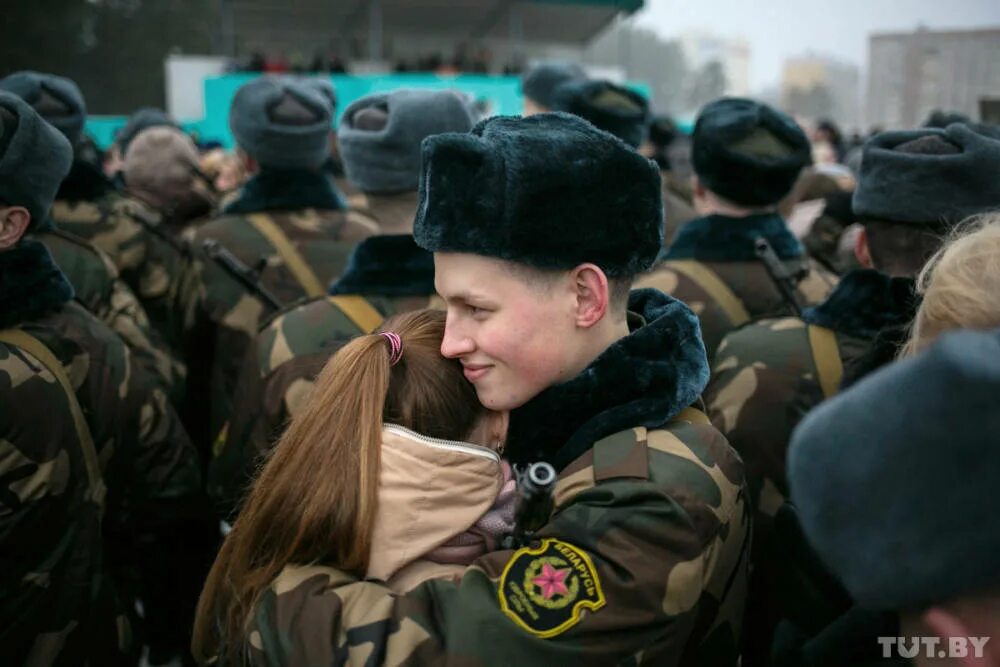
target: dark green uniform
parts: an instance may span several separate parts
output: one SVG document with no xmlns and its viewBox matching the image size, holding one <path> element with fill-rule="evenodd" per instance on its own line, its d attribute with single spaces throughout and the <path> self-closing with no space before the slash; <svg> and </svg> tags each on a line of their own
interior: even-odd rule
<svg viewBox="0 0 1000 667">
<path fill-rule="evenodd" d="M 802 306 L 820 303 L 837 282 L 835 277 L 805 255 L 800 244 L 788 230 L 782 218 L 776 214 L 760 214 L 737 219 L 714 215 L 696 219 L 686 224 L 651 272 L 638 278 L 636 287 L 652 287 L 674 296 L 688 304 L 698 315 L 706 348 L 711 358 L 725 334 L 752 319 L 786 313 L 789 309 L 763 264 L 754 254 L 754 238 L 761 236 L 768 240 L 777 255 L 793 270 L 804 268 L 809 271 L 798 285 L 798 300 Z"/>
<path fill-rule="evenodd" d="M 222 217 L 191 227 L 185 234 L 193 253 L 177 291 L 177 305 L 182 322 L 182 334 L 189 370 L 188 398 L 192 405 L 189 424 L 199 448 L 207 448 L 229 418 L 237 377 L 247 349 L 271 308 L 214 262 L 210 261 L 201 246 L 206 239 L 216 240 L 249 267 L 263 261 L 260 282 L 284 304 L 325 293 L 327 286 L 341 273 L 354 246 L 378 230 L 368 218 L 340 210 L 331 186 L 322 173 L 307 171 L 280 172 L 264 171 L 245 185 L 240 197 L 228 205 Z"/>
<path fill-rule="evenodd" d="M 712 378 L 704 396 L 712 423 L 721 430 L 745 462 L 755 520 L 751 606 L 748 615 L 748 643 L 760 640 L 754 654 L 767 653 L 776 611 L 772 577 L 776 574 L 768 564 L 770 550 L 780 548 L 771 541 L 771 528 L 777 512 L 789 495 L 784 463 L 792 431 L 807 413 L 839 390 L 844 371 L 868 353 L 876 334 L 889 327 L 906 325 L 912 317 L 912 279 L 890 278 L 872 270 L 859 270 L 846 275 L 826 301 L 796 317 L 759 320 L 727 335 L 716 353 Z"/>
<path fill-rule="evenodd" d="M 343 276 L 332 286 L 331 295 L 310 300 L 281 312 L 265 325 L 250 345 L 234 396 L 234 407 L 225 437 L 217 441 L 208 478 L 209 492 L 225 515 L 234 509 L 260 459 L 278 439 L 289 421 L 305 404 L 312 390 L 316 376 L 338 347 L 355 336 L 374 331 L 384 318 L 396 313 L 428 307 L 441 302 L 434 294 L 433 260 L 431 254 L 417 247 L 410 235 L 372 237 L 359 244 Z"/>
<path fill-rule="evenodd" d="M 151 383 L 120 338 L 71 299 L 72 290 L 42 244 L 25 239 L 16 248 L 0 253 L 0 329 L 34 338 L 51 354 L 73 391 L 94 451 L 87 454 L 80 429 L 71 434 L 65 410 L 70 396 L 50 402 L 41 400 L 58 380 L 39 357 L 17 341 L 0 345 L 0 487 L 0 535 L 3 541 L 5 594 L 0 597 L 0 627 L 5 634 L 0 653 L 11 651 L 21 656 L 3 664 L 115 664 L 118 647 L 127 652 L 132 649 L 127 617 L 135 595 L 144 598 L 148 620 L 169 612 L 171 595 L 177 596 L 177 543 L 184 537 L 183 523 L 199 510 L 200 475 L 196 454 L 165 394 Z M 167 582 L 174 590 L 170 595 L 159 582 Z M 39 661 L 24 663 L 29 653 Z"/>
<path fill-rule="evenodd" d="M 650 290 L 632 295 L 631 307 L 646 318 L 629 317 L 635 329 L 575 379 L 549 390 L 512 412 L 507 452 L 545 450 L 560 472 L 555 494 L 556 511 L 530 548 L 493 552 L 475 562 L 459 580 L 432 580 L 399 597 L 377 582 L 360 581 L 331 568 L 313 565 L 286 568 L 260 600 L 247 633 L 251 664 L 288 666 L 365 664 L 456 665 L 736 665 L 745 588 L 750 519 L 740 461 L 717 431 L 685 405 L 695 399 L 706 371 L 703 348 L 693 335 L 693 320 L 682 306 Z M 648 429 L 637 425 L 652 420 L 664 425 Z"/>
</svg>

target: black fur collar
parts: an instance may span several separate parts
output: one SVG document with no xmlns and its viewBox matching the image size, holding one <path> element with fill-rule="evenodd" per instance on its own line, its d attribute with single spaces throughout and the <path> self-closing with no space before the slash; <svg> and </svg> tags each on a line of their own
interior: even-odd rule
<svg viewBox="0 0 1000 667">
<path fill-rule="evenodd" d="M 112 181 L 106 177 L 99 167 L 87 161 L 75 159 L 69 173 L 60 185 L 56 196 L 56 200 L 65 200 L 70 202 L 85 201 L 95 201 L 116 190 Z"/>
<path fill-rule="evenodd" d="M 298 210 L 303 209 L 338 210 L 342 208 L 341 202 L 333 186 L 326 175 L 320 171 L 304 170 L 278 170 L 265 168 L 244 184 L 237 199 L 226 206 L 222 213 L 231 214 L 253 213 L 267 211 Z"/>
<path fill-rule="evenodd" d="M 405 235 L 374 236 L 360 242 L 355 248 L 342 275 L 330 287 L 329 294 L 369 294 L 393 297 L 427 295 L 435 293 L 433 255 L 417 246 L 412 235 Z"/>
<path fill-rule="evenodd" d="M 704 261 L 757 261 L 753 240 L 762 235 L 771 245 L 778 257 L 782 259 L 794 259 L 803 255 L 805 249 L 788 228 L 784 219 L 778 213 L 765 213 L 739 218 L 716 215 L 711 215 L 695 219 L 682 226 L 670 247 L 661 255 L 661 259 L 694 259 Z"/>
<path fill-rule="evenodd" d="M 631 334 L 612 345 L 577 377 L 565 383 L 548 388 L 523 406 L 511 411 L 506 452 L 512 462 L 548 461 L 560 470 L 584 453 L 598 439 L 637 426 L 658 427 L 696 401 L 708 381 L 709 369 L 697 319 L 685 304 L 656 290 L 640 289 L 630 295 L 629 309 L 649 323 L 634 329 Z"/>
<path fill-rule="evenodd" d="M 911 322 L 919 304 L 919 299 L 915 292 L 915 282 L 912 278 L 892 277 L 872 269 L 859 269 L 846 274 L 823 303 L 803 311 L 802 319 L 808 323 L 825 327 L 834 331 L 860 338 L 872 339 L 882 330 L 890 327 L 905 326 Z"/>
<path fill-rule="evenodd" d="M 39 241 L 25 238 L 13 249 L 0 252 L 0 329 L 7 328 L 57 309 L 75 296 L 73 288 L 52 258 L 46 246 Z"/>
</svg>

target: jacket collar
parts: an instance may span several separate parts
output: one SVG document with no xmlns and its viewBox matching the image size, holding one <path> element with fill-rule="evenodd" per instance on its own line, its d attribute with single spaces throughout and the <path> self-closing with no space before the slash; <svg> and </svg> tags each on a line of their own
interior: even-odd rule
<svg viewBox="0 0 1000 667">
<path fill-rule="evenodd" d="M 780 259 L 795 259 L 804 254 L 803 246 L 790 231 L 784 219 L 778 213 L 763 213 L 740 218 L 712 215 L 694 219 L 681 227 L 673 243 L 662 255 L 660 259 L 692 259 L 706 261 L 757 261 L 753 241 L 761 235 L 768 241 Z"/>
<path fill-rule="evenodd" d="M 915 282 L 913 278 L 893 277 L 872 269 L 859 269 L 846 274 L 823 303 L 803 311 L 802 319 L 809 324 L 821 326 L 837 332 L 860 338 L 873 339 L 882 329 L 907 325 L 914 317 L 920 300 L 915 292 Z"/>
<path fill-rule="evenodd" d="M 69 173 L 60 185 L 55 199 L 73 202 L 80 201 L 95 201 L 115 191 L 115 185 L 96 165 L 84 160 L 74 159 Z"/>
<path fill-rule="evenodd" d="M 14 248 L 0 253 L 0 329 L 7 328 L 57 309 L 74 297 L 73 288 L 52 258 L 46 246 L 36 240 L 25 238 Z"/>
<path fill-rule="evenodd" d="M 353 251 L 342 275 L 328 288 L 331 295 L 343 294 L 377 295 L 390 297 L 427 295 L 435 293 L 433 254 L 417 246 L 412 235 L 371 236 L 358 244 Z"/>
<path fill-rule="evenodd" d="M 244 184 L 237 198 L 224 207 L 223 214 L 240 214 L 272 211 L 309 209 L 332 210 L 339 210 L 343 208 L 334 188 L 326 175 L 319 171 L 303 170 L 278 170 L 265 168 Z"/>
<path fill-rule="evenodd" d="M 638 324 L 629 335 L 613 344 L 579 375 L 568 382 L 550 387 L 524 405 L 511 412 L 506 453 L 513 463 L 547 460 L 560 470 L 587 451 L 593 443 L 611 434 L 638 426 L 659 427 L 697 400 L 708 381 L 709 369 L 697 319 L 685 304 L 656 290 L 642 289 L 631 292 L 629 308 Z"/>
</svg>

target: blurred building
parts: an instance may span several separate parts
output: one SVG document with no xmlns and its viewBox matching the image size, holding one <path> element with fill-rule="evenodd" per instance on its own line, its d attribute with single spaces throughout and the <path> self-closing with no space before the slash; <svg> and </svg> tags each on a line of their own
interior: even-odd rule
<svg viewBox="0 0 1000 667">
<path fill-rule="evenodd" d="M 727 39 L 709 33 L 696 31 L 681 35 L 678 41 L 689 70 L 696 71 L 703 71 L 713 63 L 720 63 L 726 84 L 724 94 L 736 96 L 746 96 L 750 94 L 750 62 L 751 50 L 748 42 L 743 39 Z"/>
<path fill-rule="evenodd" d="M 1000 97 L 1000 27 L 990 29 L 959 31 L 932 31 L 920 29 L 913 33 L 879 34 L 871 35 L 869 53 L 869 79 L 866 112 L 868 125 L 890 128 L 916 127 L 936 109 L 960 112 L 978 120 L 991 107 L 990 102 Z"/>
<path fill-rule="evenodd" d="M 844 129 L 860 128 L 860 74 L 857 66 L 816 55 L 807 55 L 786 61 L 783 69 L 781 99 L 780 105 L 789 112 L 816 120 L 829 117 Z"/>
</svg>

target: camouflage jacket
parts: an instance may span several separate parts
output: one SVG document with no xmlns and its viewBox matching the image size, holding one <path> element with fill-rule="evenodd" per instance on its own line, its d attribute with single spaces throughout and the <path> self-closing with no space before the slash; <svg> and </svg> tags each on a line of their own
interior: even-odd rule
<svg viewBox="0 0 1000 667">
<path fill-rule="evenodd" d="M 371 331 L 392 314 L 438 305 L 440 300 L 434 295 L 434 271 L 432 255 L 416 246 L 411 235 L 370 237 L 357 246 L 343 275 L 330 289 L 330 295 L 304 302 L 280 312 L 265 324 L 250 346 L 236 387 L 232 414 L 226 432 L 216 442 L 208 474 L 208 491 L 224 516 L 233 510 L 259 460 L 279 438 L 288 422 L 306 402 L 312 390 L 315 377 L 339 346 L 354 337 Z M 351 303 L 363 299 L 361 317 L 355 315 Z"/>
<path fill-rule="evenodd" d="M 61 186 L 51 210 L 51 217 L 58 227 L 91 242 L 110 257 L 127 283 L 134 288 L 137 283 L 137 277 L 146 255 L 146 235 L 137 215 L 144 215 L 148 213 L 140 203 L 121 194 L 97 167 L 77 159 L 69 174 Z"/>
<path fill-rule="evenodd" d="M 117 270 L 106 255 L 87 241 L 49 225 L 34 231 L 31 236 L 46 245 L 57 264 L 73 286 L 78 301 L 124 340 L 129 347 L 135 363 L 145 369 L 153 379 L 159 381 L 172 402 L 178 402 L 184 386 L 185 367 L 171 352 L 158 333 L 154 331 L 144 309 L 132 291 L 118 276 Z"/>
<path fill-rule="evenodd" d="M 379 582 L 362 581 L 326 566 L 287 567 L 264 595 L 252 619 L 247 640 L 252 665 L 557 665 L 736 665 L 745 582 L 749 523 L 741 462 L 718 432 L 685 406 L 696 399 L 708 370 L 691 313 L 680 303 L 648 290 L 633 294 L 632 305 L 650 322 L 620 341 L 576 379 L 547 390 L 512 413 L 508 451 L 514 458 L 546 457 L 560 470 L 553 516 L 528 547 L 490 553 L 472 564 L 459 579 L 428 581 L 405 595 L 395 597 Z"/>
<path fill-rule="evenodd" d="M 912 312 L 906 302 L 913 282 L 908 279 L 891 279 L 875 270 L 859 270 L 847 274 L 823 303 L 804 311 L 802 318 L 763 319 L 726 335 L 713 364 L 712 378 L 704 395 L 712 423 L 723 432 L 745 461 L 754 505 L 766 514 L 772 514 L 788 495 L 784 472 L 785 453 L 792 431 L 805 414 L 830 395 L 838 391 L 844 368 L 866 351 L 877 334 L 887 327 L 908 323 Z"/>
<path fill-rule="evenodd" d="M 823 303 L 804 312 L 802 318 L 789 317 L 756 321 L 726 335 L 716 354 L 711 381 L 704 395 L 711 421 L 729 440 L 745 462 L 755 526 L 753 553 L 754 575 L 751 582 L 752 607 L 748 612 L 747 640 L 756 640 L 758 645 L 747 650 L 752 655 L 766 654 L 772 629 L 766 626 L 774 601 L 770 551 L 779 547 L 771 543 L 773 517 L 789 495 L 784 464 L 792 430 L 810 410 L 838 391 L 844 368 L 867 353 L 875 336 L 886 327 L 908 323 L 913 311 L 905 304 L 913 281 L 889 278 L 869 269 L 848 273 Z"/>
<path fill-rule="evenodd" d="M 183 234 L 192 251 L 176 293 L 176 307 L 181 318 L 181 338 L 189 368 L 188 396 L 191 407 L 187 418 L 196 442 L 204 453 L 230 415 L 233 392 L 246 351 L 272 307 L 207 256 L 202 244 L 213 239 L 248 267 L 260 266 L 259 283 L 282 304 L 290 304 L 304 297 L 319 297 L 333 280 L 340 275 L 355 244 L 378 231 L 371 221 L 334 208 L 338 203 L 329 182 L 320 174 L 309 172 L 264 172 L 245 184 L 241 196 L 228 205 L 223 216 L 192 227 Z M 202 411 L 205 405 L 211 406 L 209 414 Z"/>
<path fill-rule="evenodd" d="M 809 270 L 797 287 L 798 302 L 803 306 L 816 304 L 824 299 L 836 283 L 835 276 L 805 255 L 801 245 L 788 230 L 782 218 L 775 214 L 763 214 L 736 219 L 715 215 L 696 219 L 686 224 L 651 272 L 639 277 L 635 286 L 656 288 L 687 303 L 698 316 L 710 360 L 725 334 L 752 319 L 789 313 L 790 309 L 763 264 L 754 254 L 754 239 L 760 235 L 768 240 L 777 255 L 793 272 L 803 268 Z"/>
<path fill-rule="evenodd" d="M 62 367 L 80 405 L 93 442 L 100 479 L 106 489 L 103 520 L 104 555 L 92 541 L 93 508 L 66 496 L 81 491 L 80 468 L 69 467 L 81 460 L 82 450 L 56 449 L 61 443 L 38 434 L 65 423 L 65 414 L 56 411 L 67 400 L 43 403 L 32 398 L 43 384 L 52 382 L 51 373 L 8 346 L 0 361 L 0 412 L 20 420 L 28 435 L 15 431 L 0 432 L 0 443 L 11 450 L 0 459 L 5 502 L 13 504 L 14 513 L 2 512 L 4 554 L 16 551 L 7 540 L 29 527 L 33 541 L 17 543 L 20 571 L 27 573 L 13 585 L 15 597 L 1 596 L 3 617 L 19 616 L 28 608 L 39 625 L 22 628 L 21 640 L 36 638 L 55 653 L 63 646 L 85 651 L 102 642 L 109 627 L 125 629 L 123 622 L 112 618 L 122 612 L 109 602 L 98 567 L 101 563 L 116 574 L 137 571 L 141 581 L 168 576 L 172 566 L 152 546 L 165 527 L 194 512 L 199 497 L 200 477 L 195 451 L 165 396 L 133 362 L 128 348 L 113 332 L 71 299 L 72 289 L 42 244 L 26 239 L 15 249 L 0 253 L 0 329 L 18 329 L 40 341 Z M 89 573 L 85 584 L 96 598 L 79 598 L 80 589 L 50 592 L 48 586 L 75 570 Z M 38 609 L 48 595 L 58 595 L 57 616 Z M 81 526 L 81 534 L 55 533 L 56 528 L 74 524 Z M 24 487 L 24 475 L 38 475 L 39 486 Z M 5 606 L 13 599 L 25 604 L 14 611 Z M 113 643 L 129 639 L 111 629 Z M 16 442 L 24 442 L 26 449 L 14 449 Z M 66 664 L 82 664 L 83 660 L 70 660 Z M 92 630 L 102 634 L 77 635 Z M 71 548 L 78 539 L 79 551 Z"/>
</svg>

